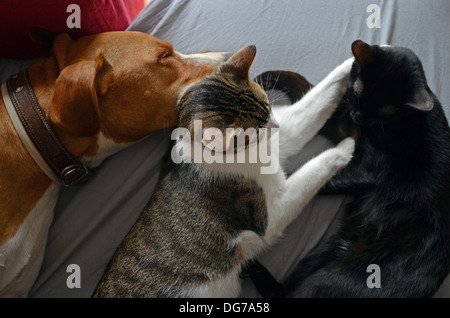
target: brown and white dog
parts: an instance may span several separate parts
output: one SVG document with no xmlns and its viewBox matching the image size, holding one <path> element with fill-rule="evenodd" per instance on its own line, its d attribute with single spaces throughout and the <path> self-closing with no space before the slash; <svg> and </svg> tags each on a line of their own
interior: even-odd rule
<svg viewBox="0 0 450 318">
<path fill-rule="evenodd" d="M 96 166 L 106 157 L 154 132 L 175 125 L 174 111 L 179 94 L 190 84 L 207 75 L 226 59 L 227 54 L 219 53 L 184 55 L 175 52 L 172 45 L 146 34 L 135 32 L 108 32 L 73 40 L 66 34 L 57 35 L 53 43 L 52 56 L 38 60 L 27 69 L 28 77 L 38 101 L 57 134 L 67 149 L 89 167 Z M 3 101 L 6 97 L 2 94 L 0 103 L 0 297 L 26 297 L 41 267 L 48 230 L 53 217 L 53 212 L 60 186 L 53 182 L 37 165 L 24 146 L 8 114 Z"/>
</svg>

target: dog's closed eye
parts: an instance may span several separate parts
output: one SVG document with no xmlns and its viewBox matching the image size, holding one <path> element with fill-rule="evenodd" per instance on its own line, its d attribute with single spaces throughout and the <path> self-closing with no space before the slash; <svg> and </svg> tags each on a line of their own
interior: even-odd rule
<svg viewBox="0 0 450 318">
<path fill-rule="evenodd" d="M 159 55 L 158 60 L 158 61 L 162 61 L 162 60 L 167 58 L 174 57 L 174 56 L 173 52 L 167 51 L 165 51 Z"/>
</svg>

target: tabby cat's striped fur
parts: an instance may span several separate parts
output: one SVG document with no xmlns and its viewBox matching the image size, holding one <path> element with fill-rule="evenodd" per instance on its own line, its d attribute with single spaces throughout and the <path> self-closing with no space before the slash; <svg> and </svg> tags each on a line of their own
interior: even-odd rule
<svg viewBox="0 0 450 318">
<path fill-rule="evenodd" d="M 273 242 L 331 176 L 350 161 L 355 142 L 348 138 L 335 148 L 329 149 L 307 163 L 287 179 L 280 168 L 275 174 L 260 174 L 261 163 L 236 163 L 230 164 L 182 163 L 174 166 L 162 179 L 151 200 L 116 252 L 95 293 L 94 297 L 237 297 L 240 291 L 239 273 L 243 263 L 252 258 L 264 247 Z M 249 79 L 249 69 L 257 52 L 253 45 L 236 52 L 220 70 L 190 87 L 180 99 L 177 114 L 179 126 L 193 130 L 193 120 L 203 119 L 203 128 L 212 127 L 223 129 L 227 127 L 266 127 L 273 117 L 266 95 L 258 85 Z M 299 103 L 288 108 L 280 108 L 277 118 L 280 122 L 280 149 L 275 149 L 273 159 L 283 160 L 293 151 L 298 151 L 321 127 L 337 105 L 345 90 L 351 63 L 346 62 L 333 72 L 307 96 Z M 180 139 L 176 147 L 192 140 Z"/>
</svg>

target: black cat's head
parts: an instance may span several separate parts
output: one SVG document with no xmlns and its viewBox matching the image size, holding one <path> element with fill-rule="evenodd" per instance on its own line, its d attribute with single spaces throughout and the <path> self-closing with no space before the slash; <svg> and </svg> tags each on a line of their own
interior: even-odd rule
<svg viewBox="0 0 450 318">
<path fill-rule="evenodd" d="M 352 119 L 357 125 L 368 126 L 392 122 L 413 112 L 423 112 L 430 111 L 433 107 L 433 97 L 428 87 L 422 65 L 418 57 L 410 50 L 406 48 L 385 46 L 371 45 L 359 40 L 352 43 L 352 51 L 355 57 L 355 62 L 353 66 L 346 98 L 351 106 L 350 112 Z"/>
</svg>

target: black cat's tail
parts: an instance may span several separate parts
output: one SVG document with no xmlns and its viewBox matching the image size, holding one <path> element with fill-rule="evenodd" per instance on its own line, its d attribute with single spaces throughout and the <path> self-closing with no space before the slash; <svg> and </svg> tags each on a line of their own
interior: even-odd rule
<svg viewBox="0 0 450 318">
<path fill-rule="evenodd" d="M 313 86 L 312 84 L 307 81 L 305 77 L 297 73 L 288 71 L 267 71 L 254 78 L 255 82 L 259 83 L 265 91 L 278 90 L 284 92 L 289 98 L 292 104 L 300 100 Z"/>
</svg>

